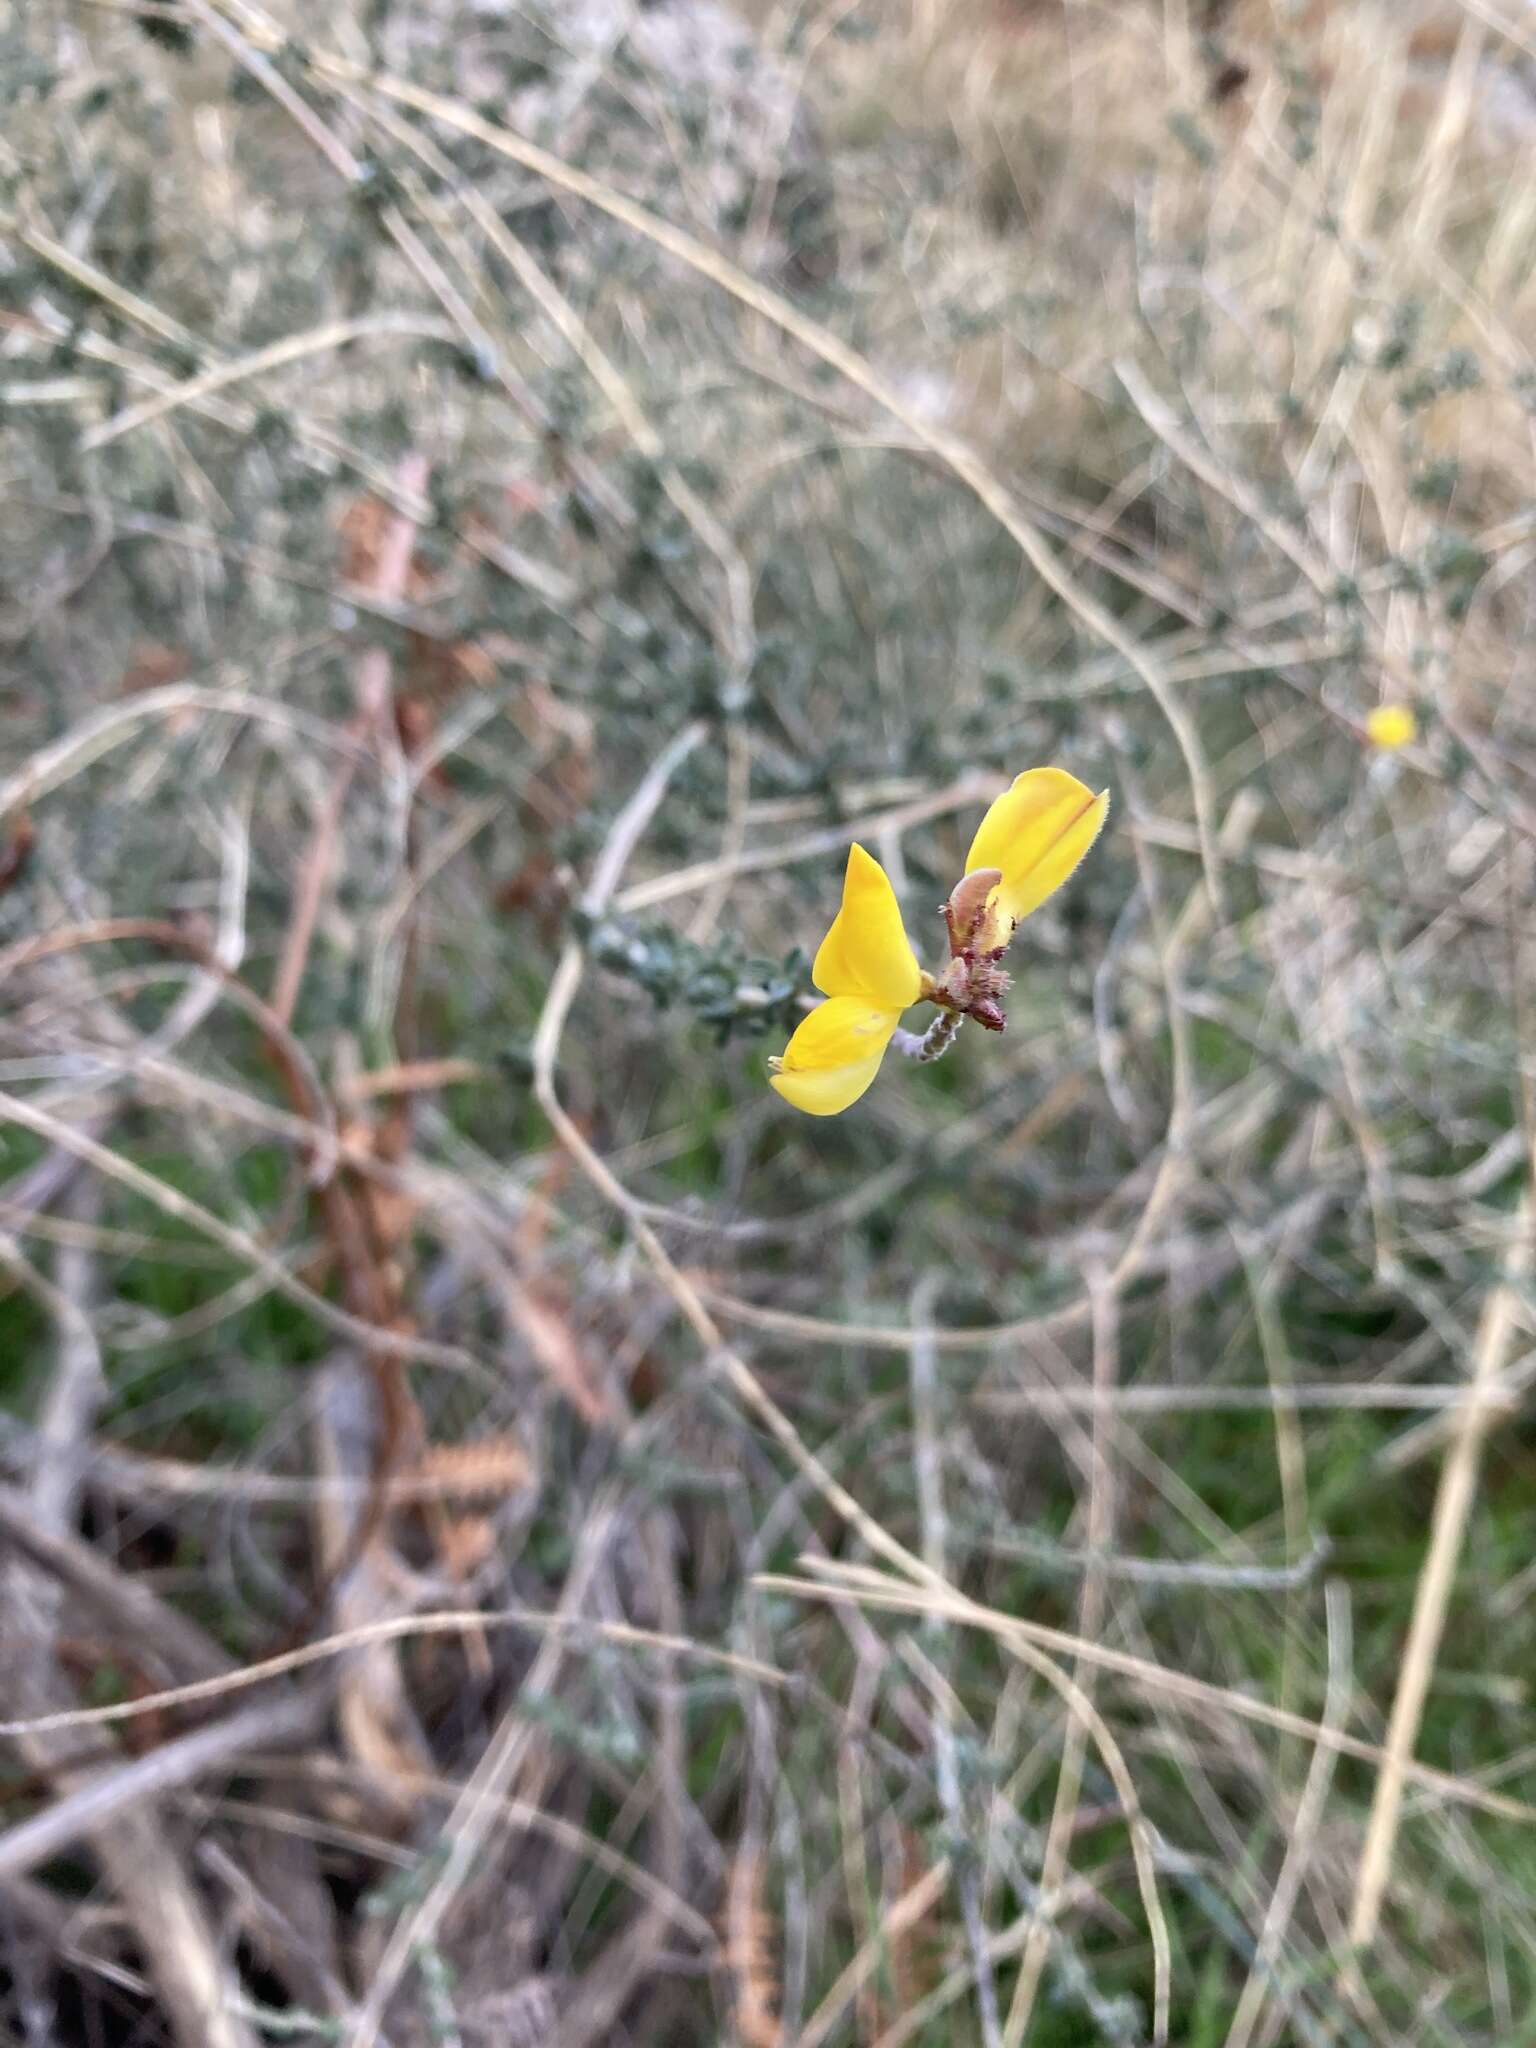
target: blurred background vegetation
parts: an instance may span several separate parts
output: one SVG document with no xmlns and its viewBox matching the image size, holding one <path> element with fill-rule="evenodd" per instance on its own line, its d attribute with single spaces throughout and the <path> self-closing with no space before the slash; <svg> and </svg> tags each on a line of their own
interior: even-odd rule
<svg viewBox="0 0 1536 2048">
<path fill-rule="evenodd" d="M 42 2044 L 715 2044 L 1498 2044 L 1536 2041 L 1536 1851 L 1530 1286 L 1532 833 L 1536 833 L 1536 15 L 1519 0 L 648 0 L 22 0 L 0 14 L 0 2002 L 7 2042 Z M 1008 1035 L 887 1071 L 844 1118 L 800 1119 L 766 1089 L 856 837 L 887 865 L 925 959 L 984 801 L 1040 761 L 1114 791 L 1109 832 L 1017 943 Z M 1384 703 L 1412 707 L 1415 742 L 1374 747 L 1366 721 Z"/>
</svg>

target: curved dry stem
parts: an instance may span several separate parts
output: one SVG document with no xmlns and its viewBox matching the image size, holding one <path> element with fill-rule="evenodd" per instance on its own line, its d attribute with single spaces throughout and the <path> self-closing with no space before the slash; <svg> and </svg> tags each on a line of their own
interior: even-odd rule
<svg viewBox="0 0 1536 2048">
<path fill-rule="evenodd" d="M 125 702 L 109 705 L 78 723 L 56 741 L 35 753 L 27 763 L 0 785 L 0 820 L 40 799 L 130 739 L 140 725 L 158 718 L 169 719 L 190 711 L 214 712 L 269 723 L 297 734 L 326 749 L 350 756 L 359 766 L 373 761 L 371 751 L 345 732 L 322 719 L 243 690 L 211 688 L 192 684 L 174 684 L 145 692 Z"/>
</svg>

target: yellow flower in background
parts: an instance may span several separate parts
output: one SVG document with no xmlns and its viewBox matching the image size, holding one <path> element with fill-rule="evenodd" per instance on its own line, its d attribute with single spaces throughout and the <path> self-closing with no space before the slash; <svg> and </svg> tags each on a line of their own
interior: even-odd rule
<svg viewBox="0 0 1536 2048">
<path fill-rule="evenodd" d="M 1096 839 L 1108 811 L 1108 791 L 1096 795 L 1063 769 L 1041 768 L 1024 772 L 989 808 L 971 846 L 964 876 L 944 908 L 951 958 L 941 979 L 923 974 L 907 937 L 893 889 L 881 865 L 857 844 L 850 848 L 841 907 L 815 958 L 812 981 L 830 999 L 809 1013 L 794 1032 L 782 1057 L 771 1061 L 771 1085 L 792 1105 L 813 1115 L 835 1115 L 855 1102 L 870 1085 L 895 1035 L 903 1011 L 920 999 L 933 1002 L 941 1013 L 924 1037 L 903 1033 L 901 1049 L 925 1060 L 944 1052 L 964 1016 L 995 1032 L 1006 1028 L 1002 1001 L 1010 981 L 999 964 L 1016 926 L 1069 878 Z"/>
<path fill-rule="evenodd" d="M 1366 722 L 1367 736 L 1372 745 L 1381 750 L 1394 751 L 1414 743 L 1418 735 L 1417 719 L 1411 707 L 1400 704 L 1388 704 L 1377 707 L 1369 715 Z"/>
<path fill-rule="evenodd" d="M 1048 767 L 1024 771 L 989 808 L 973 840 L 966 862 L 966 874 L 995 869 L 1000 877 L 988 896 L 986 928 L 978 934 L 978 949 L 1006 944 L 1015 926 L 1034 911 L 1069 878 L 1093 844 L 1103 825 L 1110 801 L 1107 790 L 1095 796 L 1081 781 L 1060 768 Z"/>
<path fill-rule="evenodd" d="M 880 864 L 856 843 L 849 850 L 841 907 L 816 956 L 811 975 L 816 986 L 830 999 L 808 1014 L 795 1031 L 781 1058 L 773 1061 L 772 1086 L 794 1106 L 812 1115 L 835 1115 L 858 1099 L 872 1082 L 904 1010 L 918 1000 L 922 984 L 921 971 L 906 934 L 892 885 Z"/>
</svg>

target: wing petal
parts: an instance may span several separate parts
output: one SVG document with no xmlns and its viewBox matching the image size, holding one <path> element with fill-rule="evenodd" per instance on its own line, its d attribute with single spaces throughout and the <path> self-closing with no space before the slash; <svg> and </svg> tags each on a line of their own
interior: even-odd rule
<svg viewBox="0 0 1536 2048">
<path fill-rule="evenodd" d="M 888 1047 L 900 1013 L 853 997 L 835 997 L 810 1012 L 795 1030 L 770 1083 L 793 1106 L 813 1115 L 833 1115 L 853 1104 L 871 1084 Z"/>
<path fill-rule="evenodd" d="M 823 993 L 833 997 L 857 996 L 899 1011 L 917 1001 L 920 985 L 920 968 L 906 934 L 896 896 L 882 866 L 857 843 L 849 851 L 841 907 L 818 952 L 811 972 L 814 983 Z"/>
</svg>

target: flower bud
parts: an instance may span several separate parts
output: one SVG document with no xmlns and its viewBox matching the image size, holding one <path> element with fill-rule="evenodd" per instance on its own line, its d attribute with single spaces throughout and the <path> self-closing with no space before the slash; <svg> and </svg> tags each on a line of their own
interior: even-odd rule
<svg viewBox="0 0 1536 2048">
<path fill-rule="evenodd" d="M 989 917 L 989 898 L 1002 879 L 1000 869 L 982 868 L 965 875 L 952 892 L 945 909 L 951 952 L 956 957 L 968 950 L 977 950 L 979 942 L 991 938 L 986 928 L 995 921 Z M 980 950 L 989 950 L 989 945 L 981 944 Z"/>
</svg>

